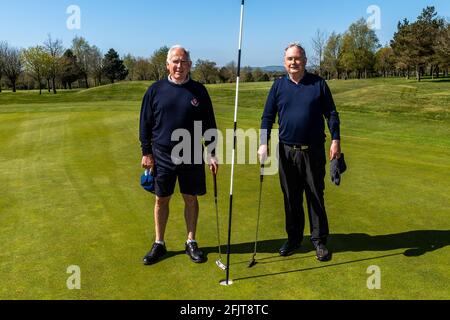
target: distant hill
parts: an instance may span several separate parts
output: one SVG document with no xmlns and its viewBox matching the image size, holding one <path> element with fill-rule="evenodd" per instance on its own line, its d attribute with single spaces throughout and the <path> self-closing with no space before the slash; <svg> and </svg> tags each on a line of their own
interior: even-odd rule
<svg viewBox="0 0 450 320">
<path fill-rule="evenodd" d="M 285 67 L 283 66 L 267 66 L 263 67 L 261 67 L 259 68 L 266 72 L 285 72 Z M 314 66 L 308 65 L 307 64 L 306 68 L 309 72 L 310 71 L 314 70 Z M 256 68 L 251 68 L 254 69 Z"/>
<path fill-rule="evenodd" d="M 266 67 L 261 67 L 262 70 L 266 72 L 284 72 L 285 70 L 286 69 L 282 66 L 264 66 Z"/>
</svg>

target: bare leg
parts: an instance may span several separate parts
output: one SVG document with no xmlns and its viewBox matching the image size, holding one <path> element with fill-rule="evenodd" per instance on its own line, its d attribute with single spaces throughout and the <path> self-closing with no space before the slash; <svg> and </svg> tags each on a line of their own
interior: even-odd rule
<svg viewBox="0 0 450 320">
<path fill-rule="evenodd" d="M 197 196 L 187 195 L 183 194 L 183 198 L 185 202 L 185 217 L 188 236 L 189 241 L 190 240 L 195 240 L 197 222 L 198 220 L 199 210 L 199 206 Z"/>
<path fill-rule="evenodd" d="M 156 241 L 164 241 L 164 236 L 169 214 L 169 202 L 171 197 L 160 197 L 156 197 L 154 212 L 155 226 L 155 233 Z"/>
</svg>

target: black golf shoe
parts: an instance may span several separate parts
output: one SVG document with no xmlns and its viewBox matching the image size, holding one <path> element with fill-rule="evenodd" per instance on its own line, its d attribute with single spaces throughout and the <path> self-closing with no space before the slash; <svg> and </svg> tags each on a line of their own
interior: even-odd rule
<svg viewBox="0 0 450 320">
<path fill-rule="evenodd" d="M 152 248 L 143 259 L 144 266 L 145 265 L 150 265 L 155 263 L 163 256 L 167 253 L 166 246 L 158 243 L 154 243 L 152 247 Z"/>
<path fill-rule="evenodd" d="M 326 247 L 324 244 L 320 244 L 316 246 L 316 256 L 319 261 L 323 261 L 322 262 L 331 260 L 331 253 Z"/>
<path fill-rule="evenodd" d="M 185 247 L 185 251 L 192 261 L 196 263 L 201 263 L 205 261 L 204 255 L 202 251 L 198 248 L 198 246 L 196 242 L 189 242 L 191 243 L 186 243 Z"/>
<path fill-rule="evenodd" d="M 288 256 L 293 254 L 295 250 L 296 250 L 302 246 L 298 243 L 293 243 L 288 240 L 283 245 L 279 250 L 279 254 L 282 256 Z"/>
</svg>

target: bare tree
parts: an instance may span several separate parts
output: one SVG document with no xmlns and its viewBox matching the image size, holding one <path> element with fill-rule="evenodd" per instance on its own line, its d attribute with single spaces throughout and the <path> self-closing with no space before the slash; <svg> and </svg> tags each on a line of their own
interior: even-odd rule
<svg viewBox="0 0 450 320">
<path fill-rule="evenodd" d="M 102 84 L 103 68 L 103 55 L 101 51 L 97 46 L 93 45 L 91 48 L 91 51 L 89 57 L 89 67 L 91 71 L 92 69 L 92 73 L 94 80 L 94 84 L 95 86 L 100 85 Z"/>
<path fill-rule="evenodd" d="M 13 92 L 16 92 L 16 83 L 19 76 L 22 71 L 21 53 L 19 49 L 12 47 L 7 47 L 6 52 L 4 69 L 4 73 L 11 83 Z"/>
<path fill-rule="evenodd" d="M 89 62 L 92 51 L 91 47 L 88 42 L 82 37 L 75 37 L 72 41 L 72 50 L 76 58 L 81 70 L 81 74 L 84 78 L 85 82 L 85 87 L 89 89 L 89 85 L 88 78 L 92 71 Z"/>
<path fill-rule="evenodd" d="M 2 41 L 0 41 L 0 92 L 2 92 L 1 80 L 3 76 L 4 72 L 6 55 L 7 48 L 8 46 L 6 42 Z"/>
<path fill-rule="evenodd" d="M 125 66 L 129 72 L 128 73 L 127 79 L 130 81 L 131 81 L 135 80 L 135 76 L 136 70 L 137 60 L 142 58 L 137 58 L 132 55 L 129 52 L 128 54 L 124 56 L 123 61 Z"/>
<path fill-rule="evenodd" d="M 150 80 L 151 78 L 152 70 L 152 66 L 149 60 L 141 57 L 139 57 L 135 59 L 135 64 L 134 62 L 133 68 L 135 76 L 134 79 L 141 81 L 144 80 Z"/>
<path fill-rule="evenodd" d="M 322 66 L 324 54 L 324 50 L 327 39 L 325 32 L 324 32 L 319 29 L 318 28 L 315 35 L 312 39 L 312 46 L 314 53 L 313 63 L 317 68 L 319 71 L 319 75 L 322 76 L 323 70 L 322 71 Z"/>
<path fill-rule="evenodd" d="M 64 48 L 61 40 L 57 39 L 58 40 L 52 40 L 50 33 L 47 40 L 45 41 L 44 46 L 51 58 L 51 63 L 49 73 L 50 71 L 50 76 L 52 80 L 53 92 L 55 94 L 57 93 L 56 88 L 56 78 L 60 71 L 60 59 L 64 51 Z"/>
<path fill-rule="evenodd" d="M 231 82 L 235 81 L 237 73 L 237 67 L 235 62 L 233 61 L 232 61 L 220 69 L 219 72 L 218 76 L 221 81 L 225 83 L 226 82 Z"/>
</svg>

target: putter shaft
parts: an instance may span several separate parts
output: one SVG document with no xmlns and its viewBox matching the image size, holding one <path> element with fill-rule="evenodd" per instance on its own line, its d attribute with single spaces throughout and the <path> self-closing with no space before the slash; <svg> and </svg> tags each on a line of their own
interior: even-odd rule
<svg viewBox="0 0 450 320">
<path fill-rule="evenodd" d="M 264 164 L 261 164 L 260 179 L 260 183 L 259 196 L 258 203 L 257 222 L 255 240 L 254 251 L 252 259 L 248 267 L 250 268 L 256 264 L 256 260 L 255 259 L 257 252 L 257 247 L 259 228 L 260 215 L 261 207 L 262 189 L 264 173 Z"/>
</svg>

